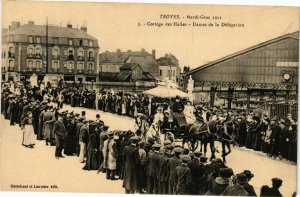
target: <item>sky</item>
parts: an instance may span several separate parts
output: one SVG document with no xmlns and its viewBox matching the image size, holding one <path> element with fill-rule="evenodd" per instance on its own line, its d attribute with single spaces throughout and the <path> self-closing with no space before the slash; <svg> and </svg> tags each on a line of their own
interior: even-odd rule
<svg viewBox="0 0 300 197">
<path fill-rule="evenodd" d="M 129 50 L 138 51 L 143 48 L 147 51 L 151 53 L 152 49 L 156 49 L 156 59 L 170 52 L 177 57 L 180 66 L 188 66 L 195 68 L 209 62 L 281 35 L 299 30 L 299 17 L 300 13 L 299 8 L 293 7 L 240 6 L 192 5 L 148 4 L 104 3 L 57 2 L 31 2 L 9 1 L 3 0 L 2 27 L 7 27 L 13 21 L 19 21 L 23 24 L 33 21 L 37 24 L 45 24 L 47 16 L 50 24 L 65 26 L 69 22 L 75 27 L 80 27 L 83 23 L 87 25 L 88 33 L 97 38 L 100 46 L 100 52 L 121 50 L 125 51 Z M 187 24 L 187 26 L 165 26 L 166 23 L 172 23 L 175 22 L 182 22 Z M 222 23 L 240 24 L 244 27 L 221 27 Z M 180 19 L 171 19 L 161 18 L 161 15 L 179 15 Z M 213 23 L 214 27 L 193 26 L 193 22 L 206 24 Z M 187 19 L 187 15 L 192 16 L 205 16 L 204 19 Z M 163 23 L 161 27 L 155 26 L 155 23 Z M 212 19 L 215 16 L 222 19 Z M 221 25 L 215 27 L 215 22 Z M 139 22 L 142 26 L 137 26 Z M 151 22 L 151 26 L 146 25 Z"/>
</svg>

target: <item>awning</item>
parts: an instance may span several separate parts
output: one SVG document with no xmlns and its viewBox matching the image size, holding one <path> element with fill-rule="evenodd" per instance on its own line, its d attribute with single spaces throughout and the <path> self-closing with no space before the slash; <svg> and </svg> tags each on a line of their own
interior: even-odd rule
<svg viewBox="0 0 300 197">
<path fill-rule="evenodd" d="M 157 97 L 166 98 L 175 98 L 176 96 L 180 96 L 182 98 L 188 98 L 188 94 L 180 90 L 173 88 L 168 88 L 163 86 L 159 86 L 152 89 L 148 90 L 147 90 L 143 92 L 144 94 L 153 96 Z"/>
</svg>

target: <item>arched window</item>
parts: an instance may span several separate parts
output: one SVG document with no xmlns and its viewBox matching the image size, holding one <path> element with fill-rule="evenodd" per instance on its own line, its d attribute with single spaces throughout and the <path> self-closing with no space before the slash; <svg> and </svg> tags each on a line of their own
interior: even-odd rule
<svg viewBox="0 0 300 197">
<path fill-rule="evenodd" d="M 41 69 L 42 67 L 42 62 L 39 60 L 37 60 L 36 63 L 36 68 Z"/>
<path fill-rule="evenodd" d="M 69 69 L 74 69 L 74 63 L 71 61 L 69 61 L 67 67 L 67 69 L 71 70 Z"/>
<path fill-rule="evenodd" d="M 32 69 L 33 67 L 33 61 L 32 60 L 28 60 L 27 63 L 27 65 L 28 69 Z"/>
</svg>

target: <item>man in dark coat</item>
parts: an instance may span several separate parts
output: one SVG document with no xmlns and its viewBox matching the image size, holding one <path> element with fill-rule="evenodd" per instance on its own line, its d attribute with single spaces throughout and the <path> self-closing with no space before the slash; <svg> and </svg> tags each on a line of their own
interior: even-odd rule
<svg viewBox="0 0 300 197">
<path fill-rule="evenodd" d="M 152 147 L 154 151 L 153 152 L 149 152 L 148 159 L 147 179 L 147 194 L 158 194 L 158 173 L 160 165 L 160 157 L 159 153 L 160 145 L 158 144 L 154 144 Z"/>
<path fill-rule="evenodd" d="M 168 190 L 169 186 L 168 187 L 170 173 L 169 168 L 169 156 L 171 152 L 171 146 L 169 145 L 165 145 L 161 150 L 162 152 L 160 158 L 160 166 L 158 175 L 159 185 L 159 194 L 167 195 L 168 194 Z"/>
<path fill-rule="evenodd" d="M 138 149 L 136 145 L 138 140 L 138 138 L 134 136 L 130 138 L 131 143 L 130 145 L 125 147 L 123 153 L 123 159 L 125 163 L 125 167 L 123 181 L 123 186 L 125 189 L 125 193 L 128 194 L 133 194 L 137 188 L 137 182 L 139 178 L 146 178 L 144 177 L 137 177 L 137 170 L 136 172 L 137 164 L 137 160 L 139 156 L 138 153 Z"/>
<path fill-rule="evenodd" d="M 187 164 L 191 171 L 191 186 L 190 190 L 192 195 L 200 195 L 202 190 L 203 184 L 204 186 L 203 179 L 203 165 L 200 161 L 200 158 L 202 154 L 199 150 L 198 150 L 194 152 L 194 158 L 190 161 Z"/>
<path fill-rule="evenodd" d="M 248 192 L 249 196 L 257 196 L 255 192 L 254 187 L 250 184 L 249 183 L 254 176 L 251 172 L 252 171 L 246 170 L 245 169 L 243 173 L 247 176 L 247 181 L 244 185 L 245 190 Z"/>
<path fill-rule="evenodd" d="M 173 149 L 174 155 L 174 156 L 170 158 L 169 163 L 169 169 L 170 173 L 169 180 L 169 194 L 171 195 L 175 195 L 176 193 L 175 183 L 174 176 L 175 171 L 176 167 L 180 165 L 181 164 L 181 160 L 179 156 L 182 152 L 184 150 L 180 147 L 176 147 Z"/>
<path fill-rule="evenodd" d="M 279 152 L 279 145 L 281 132 L 281 128 L 277 123 L 277 121 L 274 117 L 271 121 L 271 123 L 270 127 L 272 132 L 270 137 L 271 145 L 271 156 L 276 158 L 278 156 Z"/>
<path fill-rule="evenodd" d="M 276 197 L 282 197 L 282 195 L 279 190 L 279 188 L 280 188 L 282 184 L 282 180 L 279 178 L 273 178 L 272 181 L 272 187 L 271 187 L 269 192 L 269 196 Z"/>
<path fill-rule="evenodd" d="M 64 142 L 67 132 L 65 127 L 63 123 L 63 118 L 61 114 L 58 114 L 58 120 L 54 123 L 53 130 L 55 134 L 55 140 L 56 146 L 55 155 L 56 159 L 59 159 L 59 157 L 62 157 L 63 159 L 62 152 Z"/>
<path fill-rule="evenodd" d="M 249 193 L 245 190 L 244 185 L 247 181 L 247 176 L 243 173 L 239 173 L 241 174 L 237 174 L 237 184 L 236 184 L 232 186 L 228 186 L 221 195 L 222 196 L 249 196 Z"/>
<path fill-rule="evenodd" d="M 182 195 L 186 195 L 190 194 L 191 175 L 191 171 L 187 164 L 191 159 L 192 158 L 188 155 L 182 155 L 181 157 L 181 161 L 182 161 L 181 165 L 177 166 L 174 173 L 174 180 L 176 188 L 176 194 Z"/>
</svg>

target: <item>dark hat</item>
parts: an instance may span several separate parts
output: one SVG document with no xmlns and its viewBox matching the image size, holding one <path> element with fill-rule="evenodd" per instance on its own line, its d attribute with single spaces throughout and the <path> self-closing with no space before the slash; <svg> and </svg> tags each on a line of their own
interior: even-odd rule
<svg viewBox="0 0 300 197">
<path fill-rule="evenodd" d="M 176 153 L 180 153 L 184 150 L 180 147 L 176 147 L 172 150 Z"/>
<path fill-rule="evenodd" d="M 83 120 L 84 125 L 85 124 L 89 122 L 88 120 L 84 119 Z"/>
<path fill-rule="evenodd" d="M 81 115 L 79 113 L 75 113 L 75 117 L 79 117 Z"/>
<path fill-rule="evenodd" d="M 251 172 L 250 170 L 244 170 L 244 172 L 243 172 L 247 177 L 249 179 L 253 178 L 254 176 Z"/>
<path fill-rule="evenodd" d="M 96 118 L 100 118 L 100 114 L 96 114 Z"/>
<path fill-rule="evenodd" d="M 200 162 L 203 163 L 207 163 L 208 157 L 204 156 L 201 156 L 200 158 Z"/>
<path fill-rule="evenodd" d="M 232 169 L 230 168 L 220 168 L 219 173 L 221 177 L 225 178 L 229 178 L 234 174 Z"/>
<path fill-rule="evenodd" d="M 161 147 L 160 144 L 155 143 L 155 144 L 152 145 L 152 148 L 157 149 L 159 149 Z"/>
<path fill-rule="evenodd" d="M 108 130 L 109 126 L 105 125 L 104 124 L 103 129 L 104 131 Z"/>
<path fill-rule="evenodd" d="M 198 150 L 197 149 L 194 153 L 195 157 L 197 157 L 197 158 L 202 156 L 203 154 Z"/>
<path fill-rule="evenodd" d="M 217 158 L 216 159 L 212 159 L 211 163 L 214 167 L 218 167 L 219 168 L 224 167 L 224 164 L 221 159 Z"/>
<path fill-rule="evenodd" d="M 204 121 L 203 117 L 201 116 L 197 116 L 196 119 L 196 121 L 200 122 Z"/>
<path fill-rule="evenodd" d="M 237 174 L 237 182 L 241 184 L 243 184 L 247 182 L 247 177 L 245 173 L 239 173 L 241 174 Z"/>
<path fill-rule="evenodd" d="M 191 160 L 191 157 L 188 155 L 181 155 L 180 158 L 183 162 L 187 162 Z"/>
<path fill-rule="evenodd" d="M 277 186 L 277 187 L 281 186 L 283 181 L 281 180 L 283 179 L 277 178 L 272 178 L 272 182 L 273 186 Z"/>
</svg>

